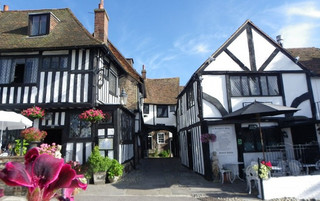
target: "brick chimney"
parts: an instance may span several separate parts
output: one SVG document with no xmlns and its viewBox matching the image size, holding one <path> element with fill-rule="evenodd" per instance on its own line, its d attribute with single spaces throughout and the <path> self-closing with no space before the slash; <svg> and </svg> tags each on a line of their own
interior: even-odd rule
<svg viewBox="0 0 320 201">
<path fill-rule="evenodd" d="M 144 79 L 146 79 L 146 72 L 144 64 L 142 67 L 143 68 L 141 72 L 143 80 Z"/>
<path fill-rule="evenodd" d="M 99 40 L 105 43 L 107 43 L 108 35 L 108 26 L 109 18 L 105 9 L 104 8 L 104 1 L 102 0 L 100 0 L 100 3 L 97 9 L 94 10 L 95 14 L 94 33 L 94 37 Z"/>
<path fill-rule="evenodd" d="M 4 5 L 3 7 L 3 11 L 9 11 L 9 6 L 8 5 Z"/>
</svg>

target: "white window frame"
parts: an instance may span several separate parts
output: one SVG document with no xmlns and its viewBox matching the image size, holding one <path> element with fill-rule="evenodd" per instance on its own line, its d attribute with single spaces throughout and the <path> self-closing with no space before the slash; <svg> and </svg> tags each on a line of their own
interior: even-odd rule
<svg viewBox="0 0 320 201">
<path fill-rule="evenodd" d="M 157 133 L 157 144 L 165 144 L 165 133 Z"/>
</svg>

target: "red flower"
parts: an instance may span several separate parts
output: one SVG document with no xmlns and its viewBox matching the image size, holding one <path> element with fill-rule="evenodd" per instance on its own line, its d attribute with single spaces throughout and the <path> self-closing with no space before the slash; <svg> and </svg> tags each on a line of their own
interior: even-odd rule
<svg viewBox="0 0 320 201">
<path fill-rule="evenodd" d="M 262 164 L 270 168 L 272 168 L 272 165 L 270 161 L 266 162 L 265 161 L 261 161 L 261 165 Z"/>
</svg>

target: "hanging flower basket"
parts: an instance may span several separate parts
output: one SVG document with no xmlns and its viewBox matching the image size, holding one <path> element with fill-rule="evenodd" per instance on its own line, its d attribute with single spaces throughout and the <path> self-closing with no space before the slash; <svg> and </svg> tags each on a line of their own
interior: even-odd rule
<svg viewBox="0 0 320 201">
<path fill-rule="evenodd" d="M 32 107 L 22 111 L 21 114 L 29 118 L 36 119 L 40 119 L 44 117 L 45 116 L 45 112 L 42 108 L 35 106 L 33 107 Z"/>
<path fill-rule="evenodd" d="M 213 142 L 216 141 L 216 135 L 215 134 L 211 134 L 205 133 L 207 134 L 202 134 L 201 137 L 201 142 L 205 143 L 209 143 L 207 142 L 211 141 Z"/>
<path fill-rule="evenodd" d="M 39 129 L 32 127 L 25 129 L 21 131 L 21 137 L 23 137 L 26 141 L 31 142 L 39 142 L 43 140 L 47 135 L 47 132 L 45 131 L 40 131 Z"/>
<path fill-rule="evenodd" d="M 96 109 L 90 109 L 88 110 L 87 110 L 80 114 L 79 117 L 81 120 L 88 121 L 94 123 L 98 122 L 106 118 L 106 114 L 103 113 L 102 110 Z"/>
</svg>

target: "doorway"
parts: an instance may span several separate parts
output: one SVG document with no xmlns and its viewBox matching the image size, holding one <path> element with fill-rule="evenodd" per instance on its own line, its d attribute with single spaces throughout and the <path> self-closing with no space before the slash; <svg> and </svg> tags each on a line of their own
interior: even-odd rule
<svg viewBox="0 0 320 201">
<path fill-rule="evenodd" d="M 44 143 L 50 144 L 55 143 L 61 145 L 62 145 L 62 129 L 48 129 L 44 131 L 48 132 L 47 133 L 47 135 L 44 140 Z"/>
</svg>

